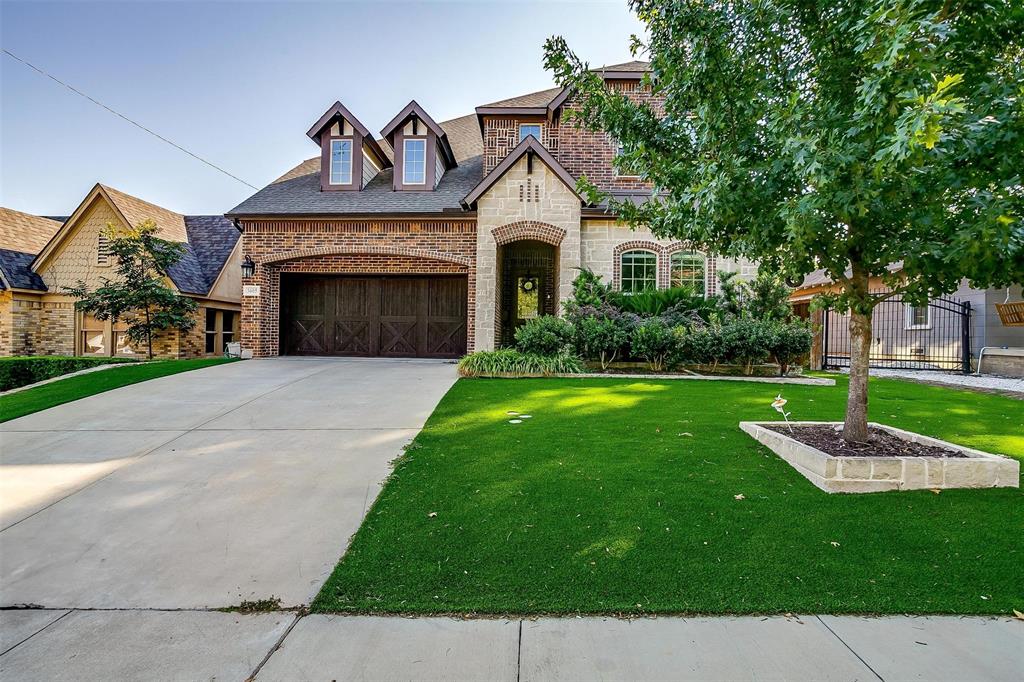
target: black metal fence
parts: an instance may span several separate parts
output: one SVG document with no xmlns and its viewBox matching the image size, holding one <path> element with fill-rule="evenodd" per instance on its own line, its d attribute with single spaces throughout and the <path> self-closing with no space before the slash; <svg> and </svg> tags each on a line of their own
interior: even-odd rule
<svg viewBox="0 0 1024 682">
<path fill-rule="evenodd" d="M 970 316 L 971 308 L 970 302 L 945 297 L 932 300 L 926 306 L 912 306 L 904 302 L 900 296 L 895 296 L 876 305 L 872 318 L 872 339 L 869 364 L 873 368 L 959 371 L 966 374 L 971 372 Z M 849 315 L 825 309 L 822 321 L 822 368 L 827 369 L 849 368 L 851 347 L 848 327 Z"/>
</svg>

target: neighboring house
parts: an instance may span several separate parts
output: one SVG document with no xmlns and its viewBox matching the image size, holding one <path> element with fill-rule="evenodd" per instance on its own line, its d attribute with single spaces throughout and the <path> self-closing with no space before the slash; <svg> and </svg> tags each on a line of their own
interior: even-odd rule
<svg viewBox="0 0 1024 682">
<path fill-rule="evenodd" d="M 967 348 L 971 365 L 976 368 L 981 350 L 986 347 L 983 372 L 1019 376 L 1024 375 L 1024 327 L 1003 325 L 995 304 L 1022 300 L 1022 287 L 1018 284 L 1008 288 L 975 289 L 964 279 L 957 290 L 948 296 L 923 306 L 913 306 L 902 302 L 899 298 L 880 304 L 873 316 L 872 357 L 878 367 L 885 367 L 886 363 L 907 365 L 918 368 L 928 368 L 930 364 L 941 369 L 951 369 L 962 353 L 964 337 L 963 310 L 957 304 L 969 303 L 969 317 L 966 322 Z M 822 348 L 824 328 L 822 315 L 808 312 L 808 304 L 817 295 L 840 289 L 824 271 L 819 270 L 808 275 L 789 297 L 797 312 L 816 321 L 819 327 L 819 337 L 815 342 L 816 349 Z M 840 317 L 834 314 L 828 326 L 829 353 L 848 354 L 849 342 L 845 316 Z M 872 278 L 868 285 L 872 291 L 883 292 L 889 290 L 880 278 Z M 888 268 L 894 272 L 901 270 L 897 262 Z"/>
<path fill-rule="evenodd" d="M 59 222 L 0 208 L 0 267 L 3 289 L 0 293 L 0 355 L 57 355 L 134 356 L 146 351 L 133 347 L 126 338 L 124 321 L 102 321 L 74 310 L 74 299 L 63 291 L 83 280 L 91 289 L 115 275 L 115 259 L 107 250 L 103 229 L 110 223 L 120 227 L 136 226 L 149 218 L 156 222 L 161 238 L 186 244 L 184 256 L 169 272 L 170 286 L 199 302 L 197 325 L 191 332 L 166 331 L 154 338 L 154 352 L 161 357 L 177 358 L 221 354 L 225 343 L 237 338 L 240 324 L 241 269 L 240 236 L 234 225 L 222 216 L 184 216 L 97 183 L 70 217 Z"/>
<path fill-rule="evenodd" d="M 588 205 L 574 189 L 581 174 L 618 197 L 643 202 L 652 189 L 641 177 L 616 175 L 612 162 L 620 147 L 604 134 L 576 128 L 563 114 L 574 107 L 573 93 L 556 88 L 479 106 L 474 114 L 438 124 L 416 100 L 409 103 L 376 136 L 339 101 L 329 108 L 306 133 L 320 151 L 227 213 L 243 231 L 243 254 L 256 264 L 242 297 L 242 343 L 259 357 L 283 354 L 453 357 L 510 343 L 514 329 L 529 318 L 558 312 L 580 267 L 590 268 L 624 291 L 684 283 L 712 295 L 719 270 L 737 270 L 752 276 L 757 268 L 691 250 L 687 244 L 655 239 L 648 230 L 631 230 L 604 207 Z M 608 86 L 660 111 L 662 104 L 641 81 L 647 63 L 633 61 L 600 70 Z"/>
</svg>

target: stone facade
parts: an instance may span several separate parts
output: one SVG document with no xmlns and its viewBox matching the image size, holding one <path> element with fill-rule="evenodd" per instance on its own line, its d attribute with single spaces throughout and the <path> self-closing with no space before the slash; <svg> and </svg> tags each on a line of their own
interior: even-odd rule
<svg viewBox="0 0 1024 682">
<path fill-rule="evenodd" d="M 283 272 L 338 274 L 467 274 L 468 294 L 467 347 L 471 351 L 475 348 L 474 325 L 476 302 L 476 223 L 472 220 L 395 220 L 297 220 L 243 221 L 243 250 L 256 264 L 256 275 L 244 281 L 244 285 L 256 285 L 260 287 L 258 296 L 243 296 L 241 340 L 244 348 L 252 349 L 257 358 L 279 354 L 280 277 Z"/>
<path fill-rule="evenodd" d="M 476 350 L 488 350 L 494 348 L 498 333 L 498 236 L 504 238 L 511 234 L 520 234 L 524 237 L 551 244 L 557 248 L 557 297 L 559 302 L 570 296 L 576 267 L 580 266 L 580 221 L 581 203 L 573 188 L 568 187 L 552 170 L 539 161 L 533 163 L 532 173 L 528 172 L 528 160 L 524 157 L 512 166 L 477 202 L 476 262 L 477 266 L 476 331 Z"/>
</svg>

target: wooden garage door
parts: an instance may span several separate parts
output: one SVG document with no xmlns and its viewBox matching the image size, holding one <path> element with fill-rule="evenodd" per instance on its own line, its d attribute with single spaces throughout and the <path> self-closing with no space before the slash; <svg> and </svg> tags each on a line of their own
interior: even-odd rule
<svg viewBox="0 0 1024 682">
<path fill-rule="evenodd" d="M 283 275 L 281 285 L 281 353 L 293 355 L 323 355 L 460 358 L 466 350 L 467 279 L 463 276 L 404 277 L 336 277 Z"/>
</svg>

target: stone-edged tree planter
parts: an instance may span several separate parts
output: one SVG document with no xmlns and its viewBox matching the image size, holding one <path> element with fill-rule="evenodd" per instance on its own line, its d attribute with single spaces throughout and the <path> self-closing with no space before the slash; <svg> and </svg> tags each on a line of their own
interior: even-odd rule
<svg viewBox="0 0 1024 682">
<path fill-rule="evenodd" d="M 956 451 L 961 456 L 949 457 L 894 456 L 890 457 L 854 456 L 834 456 L 773 429 L 785 425 L 783 421 L 766 422 L 740 422 L 740 428 L 781 457 L 820 489 L 830 493 L 858 493 L 921 489 L 1019 487 L 1019 462 L 1013 459 L 980 451 L 877 423 L 869 423 L 870 429 L 879 429 L 905 441 Z M 818 425 L 843 426 L 840 422 L 808 422 L 789 422 L 795 430 L 802 426 Z"/>
</svg>

